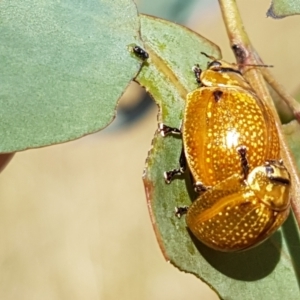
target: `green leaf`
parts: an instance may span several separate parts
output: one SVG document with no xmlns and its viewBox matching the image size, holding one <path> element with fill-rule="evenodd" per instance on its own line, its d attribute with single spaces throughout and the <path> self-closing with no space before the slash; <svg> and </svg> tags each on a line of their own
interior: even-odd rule
<svg viewBox="0 0 300 300">
<path fill-rule="evenodd" d="M 134 44 L 142 45 L 139 36 L 139 21 L 134 3 L 130 0 L 111 1 L 101 0 L 66 0 L 58 1 L 18 0 L 14 1 L 4 0 L 0 2 L 0 67 L 1 71 L 0 84 L 0 126 L 1 130 L 0 141 L 0 152 L 10 152 L 33 147 L 38 147 L 68 141 L 96 131 L 108 125 L 113 120 L 117 101 L 128 84 L 138 71 L 142 62 L 131 53 L 130 46 Z"/>
<path fill-rule="evenodd" d="M 300 141 L 300 124 L 295 120 L 294 120 L 289 123 L 285 125 L 283 125 L 282 129 L 289 146 L 297 164 L 298 169 L 300 169 L 300 153 L 299 149 Z"/>
<path fill-rule="evenodd" d="M 189 205 L 194 197 L 191 186 L 189 175 L 175 180 L 169 185 L 164 184 L 163 172 L 177 167 L 182 144 L 180 139 L 173 136 L 162 137 L 156 132 L 148 157 L 144 174 L 144 181 L 150 214 L 159 245 L 166 259 L 183 271 L 194 274 L 215 289 L 222 299 L 230 300 L 279 299 L 299 299 L 300 295 L 298 285 L 300 265 L 299 256 L 300 246 L 298 230 L 292 215 L 288 219 L 284 226 L 265 242 L 256 248 L 241 253 L 223 253 L 209 249 L 190 235 L 186 227 L 185 218 L 177 219 L 174 214 L 175 206 Z M 160 108 L 159 121 L 171 126 L 179 127 L 182 117 L 186 92 L 196 88 L 195 78 L 191 69 L 195 63 L 199 63 L 201 68 L 206 68 L 207 58 L 200 54 L 200 50 L 218 58 L 220 54 L 218 47 L 188 29 L 166 21 L 145 16 L 141 16 L 141 34 L 150 57 L 143 67 L 136 80 L 145 87 L 154 98 Z"/>
<path fill-rule="evenodd" d="M 139 12 L 165 19 L 175 21 L 181 24 L 186 23 L 195 9 L 196 4 L 197 6 L 197 10 L 206 9 L 207 7 L 207 1 L 189 0 L 190 1 L 174 0 L 163 0 L 165 1 L 157 0 L 152 0 L 150 1 L 137 1 L 137 6 Z"/>
<path fill-rule="evenodd" d="M 162 109 L 159 117 L 166 121 L 168 125 L 178 127 L 180 126 L 180 120 L 187 92 L 196 88 L 197 84 L 195 78 L 192 68 L 196 63 L 207 65 L 209 59 L 199 53 L 202 52 L 218 57 L 220 56 L 219 48 L 210 42 L 186 28 L 164 20 L 144 15 L 141 15 L 141 34 L 146 49 L 150 56 L 136 79 L 137 82 L 146 87 L 146 90 L 152 95 L 156 102 Z M 199 39 L 203 42 L 199 44 Z"/>
<path fill-rule="evenodd" d="M 270 94 L 279 116 L 282 124 L 285 124 L 289 122 L 295 118 L 294 114 L 284 101 L 282 97 L 274 90 L 272 86 L 268 85 L 268 87 Z"/>
<path fill-rule="evenodd" d="M 273 0 L 270 7 L 266 13 L 267 17 L 271 17 L 275 19 L 283 18 L 289 16 L 300 14 L 300 1 L 298 0 Z"/>
</svg>

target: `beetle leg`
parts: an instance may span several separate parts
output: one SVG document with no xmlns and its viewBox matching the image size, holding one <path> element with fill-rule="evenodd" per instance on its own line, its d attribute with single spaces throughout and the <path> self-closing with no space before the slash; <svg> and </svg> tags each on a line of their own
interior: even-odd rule
<svg viewBox="0 0 300 300">
<path fill-rule="evenodd" d="M 173 179 L 174 176 L 177 175 L 181 175 L 182 173 L 181 169 L 180 168 L 178 169 L 172 169 L 174 170 L 164 172 L 164 178 L 166 183 L 169 184 L 170 184 Z"/>
<path fill-rule="evenodd" d="M 192 72 L 193 70 L 196 80 L 196 82 L 199 84 L 201 84 L 200 76 L 202 72 L 202 70 L 200 68 L 199 64 L 194 65 L 192 68 Z"/>
<path fill-rule="evenodd" d="M 172 169 L 174 170 L 164 172 L 165 183 L 170 184 L 173 179 L 174 176 L 176 175 L 180 175 L 184 174 L 185 171 L 187 166 L 186 158 L 184 152 L 183 147 L 182 149 L 179 160 L 179 168 L 177 169 Z"/>
<path fill-rule="evenodd" d="M 247 149 L 245 145 L 238 147 L 237 150 L 240 156 L 242 170 L 242 174 L 245 180 L 247 178 L 249 171 L 249 166 L 248 161 L 246 156 L 247 154 Z"/>
<path fill-rule="evenodd" d="M 176 128 L 170 127 L 162 123 L 160 123 L 158 129 L 162 136 L 165 137 L 167 135 L 172 133 L 173 134 L 180 134 L 182 133 L 180 129 Z"/>
<path fill-rule="evenodd" d="M 184 206 L 180 207 L 175 207 L 175 216 L 180 219 L 183 215 L 187 213 L 189 207 L 187 206 Z"/>
<path fill-rule="evenodd" d="M 194 190 L 195 192 L 199 193 L 199 194 L 204 192 L 208 190 L 209 189 L 211 188 L 206 186 L 202 183 L 203 182 L 198 181 L 193 184 Z"/>
</svg>

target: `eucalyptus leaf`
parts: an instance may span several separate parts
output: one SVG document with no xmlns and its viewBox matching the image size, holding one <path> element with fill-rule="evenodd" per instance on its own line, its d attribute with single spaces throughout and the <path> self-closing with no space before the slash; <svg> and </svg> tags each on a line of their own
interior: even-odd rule
<svg viewBox="0 0 300 300">
<path fill-rule="evenodd" d="M 283 18 L 289 16 L 300 14 L 300 1 L 298 0 L 272 0 L 271 6 L 270 7 L 266 13 L 268 17 L 271 17 L 275 19 Z"/>
<path fill-rule="evenodd" d="M 116 104 L 128 84 L 140 69 L 141 61 L 131 53 L 132 44 L 142 44 L 139 36 L 139 21 L 134 3 L 130 0 L 109 1 L 103 0 L 64 0 L 60 1 L 52 0 L 43 1 L 33 0 L 2 0 L 0 4 L 0 114 L 0 152 L 10 152 L 68 141 L 96 131 L 108 125 L 114 117 Z"/>
<path fill-rule="evenodd" d="M 300 141 L 300 124 L 295 120 L 294 120 L 289 123 L 285 125 L 283 125 L 283 132 L 290 148 L 292 152 L 294 157 L 297 164 L 298 169 L 300 169 L 300 153 L 299 149 Z"/>
<path fill-rule="evenodd" d="M 286 299 L 299 299 L 299 275 L 300 265 L 299 256 L 300 246 L 299 233 L 292 214 L 284 225 L 268 240 L 255 248 L 240 253 L 222 253 L 208 248 L 194 238 L 187 229 L 184 218 L 178 220 L 174 214 L 174 207 L 179 206 L 189 205 L 195 197 L 191 185 L 191 181 L 188 174 L 177 178 L 169 185 L 164 184 L 163 172 L 178 167 L 178 159 L 181 151 L 182 143 L 180 137 L 168 136 L 164 138 L 156 131 L 147 160 L 144 175 L 144 182 L 150 214 L 157 239 L 165 258 L 182 271 L 192 273 L 210 285 L 219 295 L 223 299 L 229 300 Z M 221 55 L 217 46 L 188 29 L 166 21 L 146 16 L 141 16 L 141 34 L 150 57 L 135 80 L 145 87 L 155 100 L 159 107 L 158 122 L 174 127 L 180 127 L 182 118 L 186 93 L 197 87 L 194 75 L 190 68 L 198 62 L 202 69 L 207 67 L 207 58 L 199 53 L 204 52 L 217 58 Z"/>
</svg>

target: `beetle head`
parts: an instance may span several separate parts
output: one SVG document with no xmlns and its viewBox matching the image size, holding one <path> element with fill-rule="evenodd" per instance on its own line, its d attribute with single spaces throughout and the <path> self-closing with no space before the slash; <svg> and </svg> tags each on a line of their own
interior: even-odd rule
<svg viewBox="0 0 300 300">
<path fill-rule="evenodd" d="M 262 202 L 266 205 L 270 207 L 275 211 L 280 211 L 284 210 L 288 208 L 290 204 L 290 185 L 291 187 L 290 177 L 289 173 L 281 160 L 270 160 L 265 163 L 265 165 L 254 168 L 247 178 L 247 182 L 251 189 Z"/>
</svg>

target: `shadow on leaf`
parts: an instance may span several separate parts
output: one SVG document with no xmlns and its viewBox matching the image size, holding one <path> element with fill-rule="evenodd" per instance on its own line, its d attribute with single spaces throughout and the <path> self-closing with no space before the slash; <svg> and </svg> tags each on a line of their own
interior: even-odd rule
<svg viewBox="0 0 300 300">
<path fill-rule="evenodd" d="M 199 252 L 206 260 L 209 264 L 220 272 L 227 276 L 238 280 L 247 281 L 254 281 L 265 277 L 273 271 L 279 261 L 282 243 L 282 238 L 280 232 L 276 232 L 272 237 L 260 245 L 252 249 L 245 251 L 232 253 L 228 253 L 217 251 L 206 246 L 195 238 L 189 230 L 190 236 Z"/>
<path fill-rule="evenodd" d="M 288 254 L 286 258 L 291 260 L 298 283 L 298 284 L 300 288 L 300 258 L 299 254 L 300 246 L 300 239 L 298 231 L 298 227 L 295 220 L 293 213 L 291 213 L 286 222 L 283 224 L 282 229 L 283 235 L 285 239 L 287 248 L 289 253 Z"/>
</svg>

